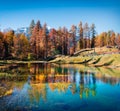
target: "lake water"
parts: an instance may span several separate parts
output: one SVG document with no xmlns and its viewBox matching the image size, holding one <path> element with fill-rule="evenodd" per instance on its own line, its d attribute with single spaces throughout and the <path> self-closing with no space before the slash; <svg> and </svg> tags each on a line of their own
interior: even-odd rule
<svg viewBox="0 0 120 111">
<path fill-rule="evenodd" d="M 105 68 L 99 68 L 89 67 L 81 65 L 62 65 L 62 66 L 55 64 L 10 64 L 6 65 L 0 66 L 0 111 L 120 111 L 120 71 L 118 70 L 109 69 Z"/>
</svg>

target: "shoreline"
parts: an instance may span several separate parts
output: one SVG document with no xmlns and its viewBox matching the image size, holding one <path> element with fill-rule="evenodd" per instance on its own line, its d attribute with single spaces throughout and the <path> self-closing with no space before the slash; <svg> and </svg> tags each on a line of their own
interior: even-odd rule
<svg viewBox="0 0 120 111">
<path fill-rule="evenodd" d="M 27 61 L 11 60 L 0 60 L 0 66 L 7 64 L 15 64 L 13 63 L 17 64 L 21 64 L 24 63 L 22 64 L 29 63 L 53 63 L 62 65 L 65 64 L 81 64 L 93 67 L 105 67 L 114 69 L 118 68 L 116 69 L 120 69 L 120 61 L 119 63 L 120 59 L 120 54 L 108 54 L 110 55 L 106 55 L 102 56 L 103 55 L 88 56 L 82 57 L 84 56 L 75 56 L 77 57 L 71 56 L 72 57 L 68 56 L 64 56 L 58 57 L 50 61 L 41 61 L 35 60 Z"/>
<path fill-rule="evenodd" d="M 0 60 L 0 64 L 6 64 L 19 63 L 48 63 L 48 61 L 41 61 L 35 60 L 37 61 L 30 60 L 32 61 L 27 61 L 15 60 Z"/>
</svg>

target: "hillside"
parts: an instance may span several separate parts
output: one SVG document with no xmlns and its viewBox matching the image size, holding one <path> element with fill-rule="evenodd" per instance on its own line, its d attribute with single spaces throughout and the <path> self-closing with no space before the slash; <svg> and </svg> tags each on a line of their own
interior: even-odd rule
<svg viewBox="0 0 120 111">
<path fill-rule="evenodd" d="M 118 68 L 120 67 L 120 57 L 119 50 L 115 48 L 109 48 L 103 47 L 101 48 L 95 48 L 95 53 L 94 55 L 94 51 L 88 51 L 84 52 L 77 56 L 64 56 L 58 57 L 55 59 L 49 62 L 55 63 L 66 64 L 85 64 L 91 66 L 100 67 L 105 66 L 103 67 Z"/>
</svg>

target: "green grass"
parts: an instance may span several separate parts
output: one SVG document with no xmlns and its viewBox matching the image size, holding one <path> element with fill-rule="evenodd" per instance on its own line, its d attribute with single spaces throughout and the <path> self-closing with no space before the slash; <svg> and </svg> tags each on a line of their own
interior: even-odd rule
<svg viewBox="0 0 120 111">
<path fill-rule="evenodd" d="M 87 65 L 97 66 L 101 67 L 99 66 L 106 66 L 115 67 L 113 68 L 118 67 L 120 66 L 120 54 L 107 54 L 105 55 L 97 55 L 90 57 L 92 56 L 86 56 L 82 57 L 84 56 L 70 57 L 61 57 L 57 58 L 54 60 L 53 60 L 49 62 L 64 64 L 77 64 L 81 63 L 85 61 L 88 61 L 89 59 L 89 62 L 87 62 Z"/>
</svg>

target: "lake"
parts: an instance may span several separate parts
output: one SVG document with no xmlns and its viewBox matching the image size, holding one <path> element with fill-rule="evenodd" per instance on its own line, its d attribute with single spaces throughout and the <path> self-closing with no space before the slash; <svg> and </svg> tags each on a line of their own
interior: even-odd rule
<svg viewBox="0 0 120 111">
<path fill-rule="evenodd" d="M 68 64 L 64 65 L 52 64 L 33 64 L 27 63 L 29 64 L 13 64 L 1 65 L 0 68 L 0 111 L 120 111 L 120 71 L 115 69 L 101 68 L 90 67 L 82 65 L 76 65 Z"/>
</svg>

